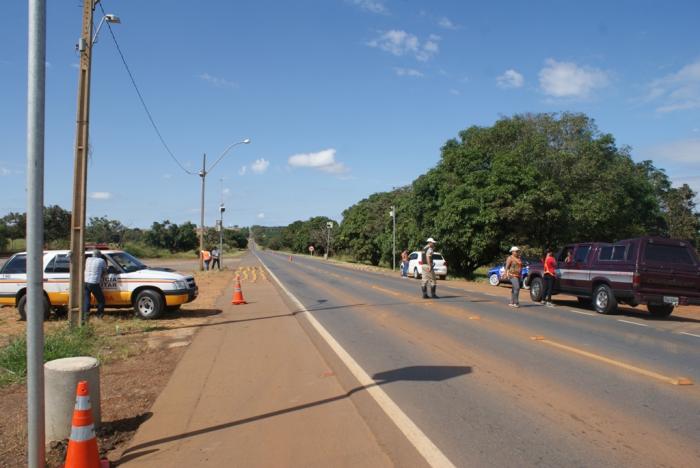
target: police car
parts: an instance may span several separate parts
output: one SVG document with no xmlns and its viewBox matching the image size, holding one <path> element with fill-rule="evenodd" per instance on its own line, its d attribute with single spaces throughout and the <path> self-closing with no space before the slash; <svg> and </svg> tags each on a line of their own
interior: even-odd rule
<svg viewBox="0 0 700 468">
<path fill-rule="evenodd" d="M 101 250 L 107 264 L 107 274 L 103 277 L 102 286 L 107 308 L 127 308 L 132 307 L 142 319 L 155 319 L 167 310 L 176 310 L 183 304 L 193 301 L 198 296 L 198 288 L 193 277 L 184 275 L 167 269 L 150 268 L 127 252 L 118 250 Z M 57 313 L 65 312 L 68 305 L 70 284 L 70 250 L 49 250 L 43 254 L 44 317 L 48 318 L 52 310 Z M 16 307 L 22 319 L 26 319 L 26 287 L 27 283 L 26 264 L 26 251 L 14 255 L 0 268 L 0 306 L 7 305 Z M 85 257 L 93 255 L 89 251 Z"/>
</svg>

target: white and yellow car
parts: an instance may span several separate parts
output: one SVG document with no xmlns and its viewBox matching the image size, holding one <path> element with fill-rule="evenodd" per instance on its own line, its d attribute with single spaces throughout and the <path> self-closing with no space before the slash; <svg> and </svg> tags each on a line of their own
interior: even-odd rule
<svg viewBox="0 0 700 468">
<path fill-rule="evenodd" d="M 125 251 L 113 250 L 101 250 L 109 268 L 103 279 L 102 286 L 107 308 L 123 308 L 132 307 L 139 316 L 145 319 L 155 319 L 167 310 L 176 310 L 183 304 L 193 301 L 198 296 L 198 290 L 193 277 L 166 269 L 150 268 Z M 45 251 L 43 256 L 44 280 L 45 319 L 49 317 L 51 310 L 57 312 L 66 311 L 69 299 L 70 277 L 70 252 L 66 250 Z M 9 305 L 17 308 L 22 319 L 26 319 L 26 253 L 22 252 L 14 255 L 0 268 L 0 306 Z M 86 252 L 86 257 L 92 254 Z"/>
</svg>

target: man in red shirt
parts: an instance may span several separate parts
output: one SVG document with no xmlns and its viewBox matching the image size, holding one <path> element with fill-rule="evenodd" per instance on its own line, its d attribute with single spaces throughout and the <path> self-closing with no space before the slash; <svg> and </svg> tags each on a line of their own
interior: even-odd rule
<svg viewBox="0 0 700 468">
<path fill-rule="evenodd" d="M 547 249 L 544 264 L 544 290 L 542 298 L 542 303 L 549 307 L 553 307 L 553 303 L 551 301 L 552 291 L 556 275 L 557 263 L 554 257 L 551 249 Z"/>
</svg>

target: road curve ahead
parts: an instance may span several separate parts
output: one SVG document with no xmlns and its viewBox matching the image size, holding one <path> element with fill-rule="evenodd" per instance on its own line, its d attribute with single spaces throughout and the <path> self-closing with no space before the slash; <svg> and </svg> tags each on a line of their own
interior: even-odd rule
<svg viewBox="0 0 700 468">
<path fill-rule="evenodd" d="M 360 367 L 441 455 L 455 466 L 523 467 L 528 466 L 634 467 L 659 466 L 686 467 L 700 466 L 700 339 L 661 328 L 642 326 L 570 312 L 565 308 L 544 308 L 523 297 L 521 309 L 510 309 L 502 298 L 450 288 L 448 282 L 439 282 L 439 300 L 420 300 L 418 282 L 339 266 L 316 259 L 255 250 L 262 262 Z"/>
</svg>

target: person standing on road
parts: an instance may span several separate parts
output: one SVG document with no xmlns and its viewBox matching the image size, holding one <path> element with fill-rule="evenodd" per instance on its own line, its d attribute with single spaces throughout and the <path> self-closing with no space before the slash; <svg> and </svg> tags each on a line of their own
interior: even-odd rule
<svg viewBox="0 0 700 468">
<path fill-rule="evenodd" d="M 211 259 L 211 254 L 209 250 L 203 250 L 201 253 L 204 263 L 206 272 L 207 270 L 208 272 L 209 268 Z"/>
<path fill-rule="evenodd" d="M 517 246 L 513 246 L 510 250 L 511 255 L 507 258 L 505 268 L 507 277 L 510 281 L 512 286 L 511 299 L 509 306 L 517 308 L 519 307 L 519 294 L 522 269 L 522 263 L 520 250 Z"/>
<path fill-rule="evenodd" d="M 546 306 L 553 307 L 553 303 L 551 301 L 552 291 L 556 276 L 557 262 L 553 255 L 552 249 L 547 249 L 544 261 L 544 289 L 542 299 L 542 303 Z"/>
<path fill-rule="evenodd" d="M 219 270 L 221 270 L 220 261 L 220 253 L 217 247 L 216 246 L 212 249 L 211 254 L 212 260 L 211 265 L 211 267 L 212 271 L 215 267 Z"/>
<path fill-rule="evenodd" d="M 422 265 L 421 287 L 422 291 L 422 297 L 425 299 L 429 298 L 427 291 L 428 282 L 430 284 L 431 292 L 431 297 L 434 299 L 439 298 L 436 294 L 436 280 L 433 265 L 433 259 L 434 247 L 436 242 L 432 237 L 427 239 L 428 244 L 423 250 L 421 255 Z"/>
<path fill-rule="evenodd" d="M 89 314 L 91 298 L 91 293 L 97 301 L 97 316 L 103 319 L 105 304 L 105 300 L 101 285 L 102 279 L 106 273 L 107 267 L 106 263 L 100 251 L 96 249 L 92 251 L 92 256 L 86 259 L 85 272 L 85 285 L 84 308 L 87 314 Z"/>
<path fill-rule="evenodd" d="M 404 249 L 401 254 L 401 274 L 402 278 L 407 278 L 408 267 L 409 263 L 409 255 L 408 250 Z"/>
</svg>

